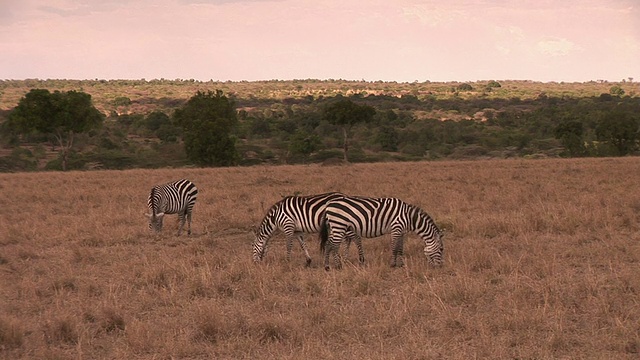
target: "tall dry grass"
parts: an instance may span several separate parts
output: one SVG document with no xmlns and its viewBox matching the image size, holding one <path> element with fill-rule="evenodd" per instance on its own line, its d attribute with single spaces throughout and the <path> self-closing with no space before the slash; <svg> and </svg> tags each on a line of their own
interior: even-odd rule
<svg viewBox="0 0 640 360">
<path fill-rule="evenodd" d="M 514 160 L 365 164 L 332 167 L 308 166 L 0 174 L 0 359 L 187 358 L 333 359 L 344 358 L 390 359 L 473 358 L 638 358 L 640 354 L 640 275 L 640 158 L 563 160 Z M 426 210 L 445 231 L 445 267 L 429 268 L 421 250 L 421 241 L 413 235 L 405 243 L 405 268 L 390 269 L 390 238 L 364 239 L 368 265 L 359 268 L 354 246 L 344 269 L 324 272 L 318 251 L 311 268 L 305 268 L 302 252 L 296 247 L 291 263 L 285 260 L 284 236 L 275 236 L 264 263 L 251 263 L 252 226 L 257 226 L 268 207 L 284 195 L 320 193 L 330 191 L 372 196 L 397 196 Z M 144 216 L 146 197 L 152 185 L 183 177 L 191 179 L 201 190 L 194 211 L 193 236 L 176 237 L 169 227 L 160 236 L 149 233 Z M 317 239 L 309 237 L 310 246 L 317 248 Z"/>
</svg>

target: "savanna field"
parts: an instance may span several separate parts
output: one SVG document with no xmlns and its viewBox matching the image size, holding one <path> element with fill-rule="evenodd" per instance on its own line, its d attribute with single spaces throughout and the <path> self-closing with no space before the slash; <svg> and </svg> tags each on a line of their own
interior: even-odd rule
<svg viewBox="0 0 640 360">
<path fill-rule="evenodd" d="M 318 165 L 0 174 L 0 359 L 339 359 L 636 359 L 640 357 L 640 157 L 619 158 L 451 161 L 323 166 Z M 445 265 L 439 269 L 427 265 L 421 240 L 413 233 L 405 240 L 405 267 L 390 268 L 390 236 L 363 240 L 367 263 L 359 267 L 353 245 L 342 269 L 324 270 L 316 234 L 306 236 L 314 262 L 305 269 L 303 253 L 295 243 L 291 261 L 287 261 L 283 234 L 273 237 L 265 260 L 257 265 L 251 260 L 252 227 L 257 227 L 269 207 L 285 195 L 322 193 L 336 190 L 352 195 L 398 197 L 425 210 L 445 232 Z M 193 214 L 193 235 L 175 236 L 176 215 L 167 215 L 162 234 L 150 233 L 145 216 L 147 195 L 153 185 L 187 177 L 200 188 Z"/>
</svg>

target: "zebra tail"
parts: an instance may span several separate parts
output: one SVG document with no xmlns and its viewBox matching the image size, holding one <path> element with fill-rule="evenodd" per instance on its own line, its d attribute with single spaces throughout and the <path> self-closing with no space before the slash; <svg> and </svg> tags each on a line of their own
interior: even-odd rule
<svg viewBox="0 0 640 360">
<path fill-rule="evenodd" d="M 320 250 L 323 254 L 324 253 L 329 234 L 328 226 L 326 218 L 326 214 L 322 214 L 322 218 L 320 226 Z"/>
</svg>

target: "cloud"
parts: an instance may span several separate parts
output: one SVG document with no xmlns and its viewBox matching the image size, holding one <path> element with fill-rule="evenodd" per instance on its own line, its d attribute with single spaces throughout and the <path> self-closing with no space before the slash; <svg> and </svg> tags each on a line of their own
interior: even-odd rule
<svg viewBox="0 0 640 360">
<path fill-rule="evenodd" d="M 551 57 L 564 56 L 577 51 L 582 51 L 581 47 L 570 41 L 566 39 L 562 38 L 553 38 L 550 39 L 539 41 L 536 45 L 537 50 L 541 53 Z"/>
</svg>

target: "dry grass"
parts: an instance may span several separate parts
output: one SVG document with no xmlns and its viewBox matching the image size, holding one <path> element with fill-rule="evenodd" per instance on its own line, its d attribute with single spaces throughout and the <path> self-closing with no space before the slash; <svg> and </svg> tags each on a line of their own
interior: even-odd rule
<svg viewBox="0 0 640 360">
<path fill-rule="evenodd" d="M 606 159 L 396 163 L 328 167 L 308 166 L 0 174 L 0 358 L 80 359 L 107 358 L 257 358 L 261 359 L 342 358 L 390 359 L 549 358 L 638 358 L 640 351 L 640 275 L 640 158 Z M 324 272 L 318 252 L 313 253 L 314 263 L 308 270 L 298 247 L 290 264 L 285 261 L 284 238 L 277 235 L 263 264 L 251 262 L 251 226 L 257 225 L 267 208 L 282 196 L 297 193 L 310 194 L 336 190 L 355 195 L 396 196 L 424 208 L 446 232 L 444 268 L 429 268 L 417 237 L 411 236 L 405 244 L 405 268 L 389 268 L 390 238 L 365 239 L 366 267 L 348 264 L 341 270 Z M 194 212 L 194 236 L 175 237 L 169 228 L 159 237 L 148 232 L 144 215 L 146 196 L 152 185 L 183 177 L 191 178 L 201 190 Z M 357 264 L 354 246 L 349 259 Z M 317 249 L 315 236 L 308 241 Z"/>
<path fill-rule="evenodd" d="M 94 105 L 107 116 L 112 110 L 142 114 L 156 110 L 165 111 L 169 110 L 164 106 L 175 107 L 175 100 L 186 101 L 198 91 L 212 91 L 221 90 L 242 99 L 250 99 L 254 98 L 280 100 L 291 97 L 298 98 L 308 96 L 321 97 L 331 97 L 339 94 L 347 96 L 357 93 L 397 96 L 413 94 L 419 98 L 432 97 L 447 99 L 454 97 L 458 99 L 472 99 L 483 95 L 488 80 L 471 83 L 475 91 L 463 91 L 455 94 L 451 91 L 462 83 L 455 82 L 435 82 L 411 83 L 329 80 L 288 80 L 225 82 L 212 81 L 208 82 L 176 81 L 116 80 L 109 81 L 85 80 L 0 80 L 0 111 L 13 109 L 24 95 L 34 88 L 63 91 L 80 90 L 91 95 Z M 491 98 L 509 98 L 534 99 L 543 93 L 551 97 L 597 97 L 604 93 L 609 93 L 611 86 L 620 86 L 628 96 L 638 96 L 638 82 L 597 82 L 569 83 L 499 80 L 502 86 L 485 95 Z M 122 107 L 114 105 L 114 100 L 120 97 L 126 97 L 133 101 L 131 105 Z M 167 100 L 174 105 L 160 105 Z"/>
</svg>

